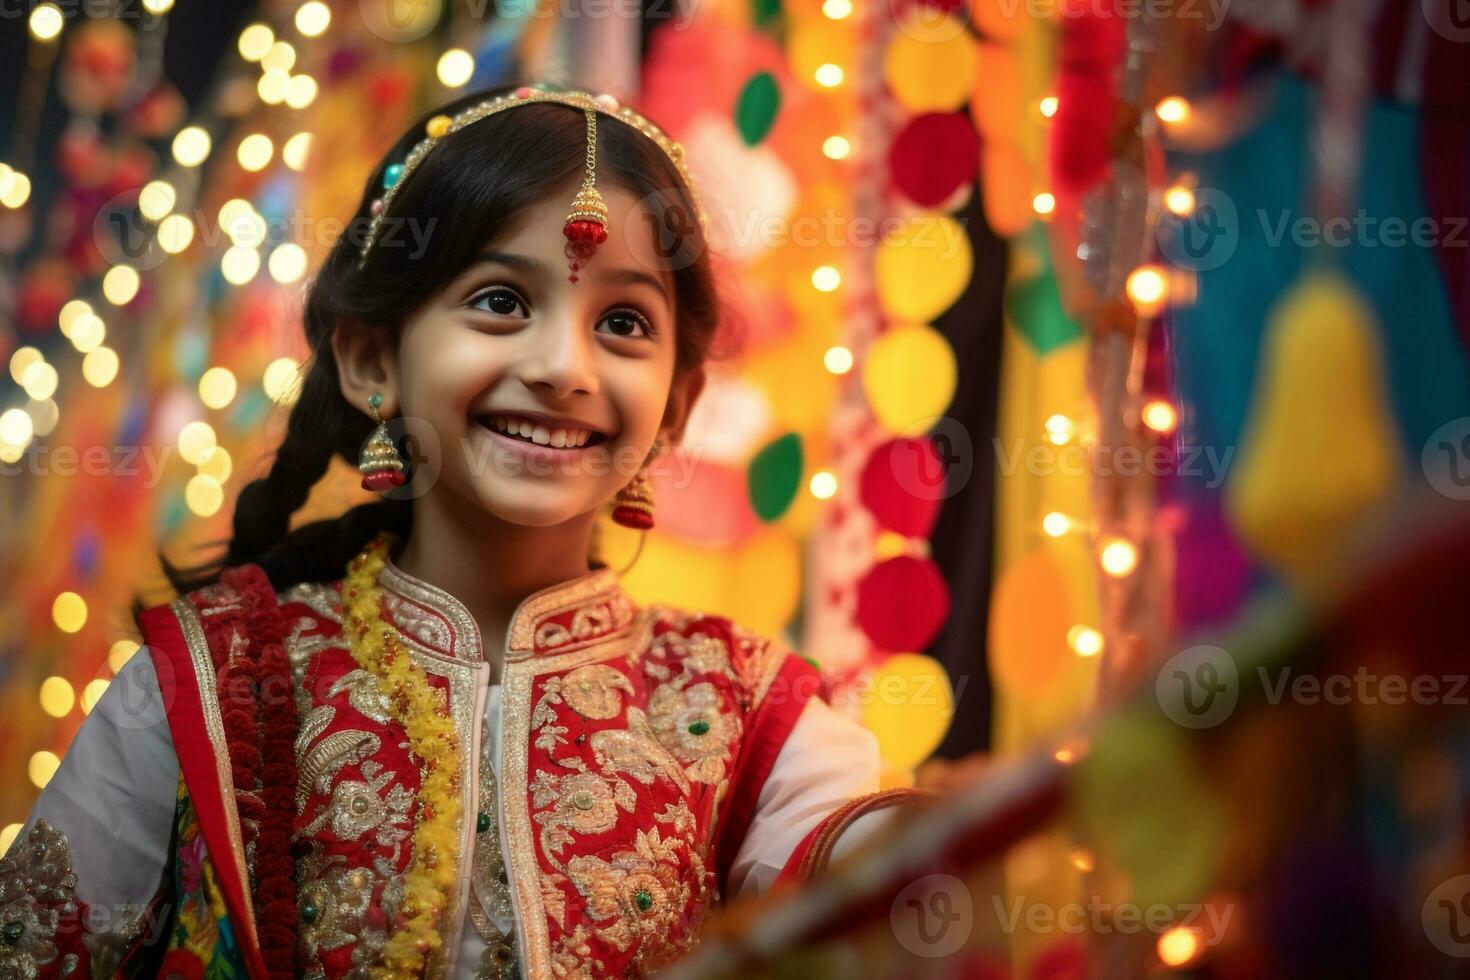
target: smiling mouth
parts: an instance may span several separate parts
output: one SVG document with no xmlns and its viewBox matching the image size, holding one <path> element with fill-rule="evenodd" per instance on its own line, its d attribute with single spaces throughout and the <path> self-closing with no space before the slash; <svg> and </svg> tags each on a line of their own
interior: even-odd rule
<svg viewBox="0 0 1470 980">
<path fill-rule="evenodd" d="M 484 414 L 473 417 L 476 423 L 497 435 L 545 448 L 571 450 L 598 445 L 606 441 L 607 436 L 601 432 L 588 430 L 552 427 L 507 415 Z"/>
</svg>

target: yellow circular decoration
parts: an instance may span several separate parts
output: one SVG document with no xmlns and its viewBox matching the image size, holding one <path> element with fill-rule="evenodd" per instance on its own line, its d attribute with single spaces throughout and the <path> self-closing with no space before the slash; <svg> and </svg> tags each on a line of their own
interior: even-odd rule
<svg viewBox="0 0 1470 980">
<path fill-rule="evenodd" d="M 921 424 L 926 432 L 930 423 L 946 411 L 953 397 L 957 373 L 955 356 L 947 340 L 930 326 L 898 326 L 881 334 L 868 350 L 863 366 L 862 382 L 867 399 L 878 421 L 888 432 L 913 434 L 914 427 Z"/>
<path fill-rule="evenodd" d="M 884 78 L 897 101 L 910 112 L 951 111 L 965 103 L 974 87 L 977 62 L 976 45 L 960 21 L 948 14 L 938 16 L 922 5 L 915 5 L 900 22 L 898 31 L 885 53 Z"/>
<path fill-rule="evenodd" d="M 882 308 L 891 318 L 916 322 L 929 322 L 954 304 L 969 283 L 973 270 L 972 248 L 964 227 L 946 215 L 926 215 L 908 219 L 900 228 L 884 236 L 876 258 L 877 291 Z"/>
<path fill-rule="evenodd" d="M 887 657 L 873 673 L 870 683 L 861 684 L 856 695 L 862 706 L 862 722 L 878 737 L 882 762 L 889 769 L 910 769 L 922 762 L 936 749 L 949 729 L 954 713 L 953 693 L 945 669 L 933 658 L 918 653 L 899 653 Z"/>
</svg>

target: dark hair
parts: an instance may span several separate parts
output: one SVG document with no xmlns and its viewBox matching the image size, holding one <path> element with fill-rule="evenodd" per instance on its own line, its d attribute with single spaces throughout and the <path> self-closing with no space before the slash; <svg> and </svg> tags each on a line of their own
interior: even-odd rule
<svg viewBox="0 0 1470 980">
<path fill-rule="evenodd" d="M 348 560 L 381 530 L 407 535 L 411 525 L 411 500 L 387 499 L 357 505 L 337 517 L 290 528 L 290 520 L 336 456 L 354 465 L 374 425 L 362 406 L 350 405 L 341 393 L 330 337 L 344 320 L 395 333 L 410 314 L 467 268 L 496 228 L 509 227 L 520 213 L 582 172 L 585 156 L 585 116 L 576 108 L 552 103 L 521 107 L 480 120 L 440 142 L 395 195 L 390 214 L 424 230 L 418 241 L 387 226 L 361 270 L 359 249 L 387 166 L 402 161 L 424 134 L 428 121 L 514 89 L 510 84 L 472 93 L 423 115 L 399 139 L 371 175 L 347 232 L 336 242 L 309 286 L 303 320 L 311 355 L 282 441 L 268 474 L 243 487 L 235 506 L 231 539 L 222 554 L 202 564 L 178 567 L 160 553 L 163 570 L 180 594 L 216 582 L 226 566 L 259 563 L 278 591 L 300 582 L 330 581 L 343 576 Z M 669 264 L 675 284 L 676 378 L 711 358 L 721 312 L 708 247 L 697 224 L 681 222 L 678 250 Z M 694 214 L 687 188 L 663 150 L 631 126 L 599 115 L 597 176 L 645 200 L 652 194 L 673 215 Z"/>
</svg>

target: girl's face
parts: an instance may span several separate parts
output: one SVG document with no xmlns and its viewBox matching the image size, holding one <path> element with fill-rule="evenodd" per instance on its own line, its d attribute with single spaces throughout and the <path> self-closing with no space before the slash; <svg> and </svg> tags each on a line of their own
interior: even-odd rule
<svg viewBox="0 0 1470 980">
<path fill-rule="evenodd" d="M 383 351 L 384 418 L 401 416 L 426 472 L 409 486 L 414 494 L 450 494 L 511 523 L 549 527 L 597 509 L 633 478 L 657 437 L 664 446 L 677 442 L 704 378 L 696 370 L 674 383 L 675 349 L 674 282 L 656 259 L 652 228 L 638 199 L 622 188 L 600 186 L 609 210 L 609 235 L 572 284 L 562 228 L 577 182 L 528 210 L 518 225 L 488 242 L 477 260 L 404 323 L 396 352 Z M 364 404 L 374 385 L 370 382 L 353 403 Z M 343 367 L 344 393 L 348 392 L 350 371 Z"/>
</svg>

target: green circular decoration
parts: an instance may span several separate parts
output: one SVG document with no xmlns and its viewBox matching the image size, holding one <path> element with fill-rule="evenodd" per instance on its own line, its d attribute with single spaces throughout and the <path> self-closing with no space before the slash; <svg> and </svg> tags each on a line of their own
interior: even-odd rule
<svg viewBox="0 0 1470 980">
<path fill-rule="evenodd" d="M 1006 299 L 1007 312 L 1014 326 L 1038 353 L 1045 354 L 1083 337 L 1082 328 L 1064 311 L 1055 275 L 1049 270 L 1040 276 L 1017 283 L 1009 292 Z"/>
<path fill-rule="evenodd" d="M 653 899 L 650 893 L 645 890 L 640 890 L 635 893 L 635 901 L 640 911 L 647 911 L 652 907 Z"/>
<path fill-rule="evenodd" d="M 753 459 L 748 469 L 747 480 L 752 508 L 762 521 L 771 522 L 783 515 L 790 506 L 799 490 L 803 467 L 803 455 L 800 437 L 794 433 L 788 433 L 764 447 Z"/>
<path fill-rule="evenodd" d="M 318 918 L 320 914 L 320 908 L 314 903 L 309 902 L 304 905 L 302 909 L 302 919 L 309 924 L 315 922 Z"/>
<path fill-rule="evenodd" d="M 706 720 L 700 719 L 688 725 L 688 731 L 697 736 L 701 736 L 707 733 L 710 729 L 710 723 Z"/>
<path fill-rule="evenodd" d="M 762 72 L 749 79 L 738 96 L 735 113 L 735 121 L 743 139 L 748 146 L 755 146 L 767 136 L 774 123 L 780 104 L 780 90 L 775 78 L 770 72 Z"/>
<path fill-rule="evenodd" d="M 490 815 L 484 811 L 479 811 L 477 818 L 476 828 L 478 833 L 485 833 L 490 827 Z"/>
</svg>

